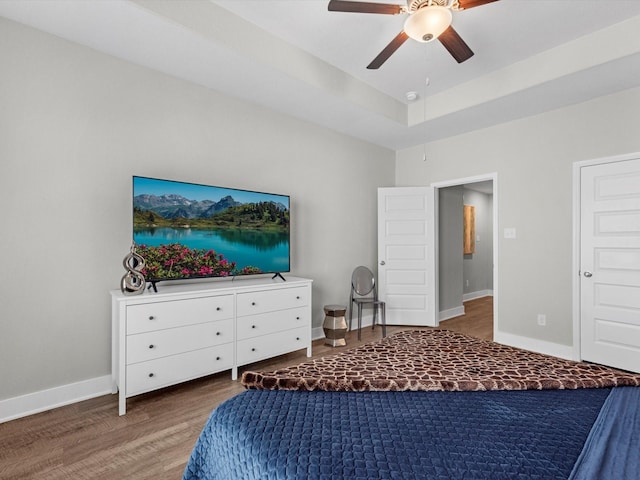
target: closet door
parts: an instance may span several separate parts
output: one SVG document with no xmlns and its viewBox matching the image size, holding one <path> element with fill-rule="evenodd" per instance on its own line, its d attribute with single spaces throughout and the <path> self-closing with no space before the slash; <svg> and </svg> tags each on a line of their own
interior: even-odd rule
<svg viewBox="0 0 640 480">
<path fill-rule="evenodd" d="M 387 323 L 394 325 L 436 326 L 436 298 L 434 198 L 434 188 L 429 187 L 378 188 L 378 279 L 379 297 L 386 302 Z"/>
<path fill-rule="evenodd" d="M 640 373 L 640 159 L 628 160 L 583 167 L 580 172 L 580 342 L 582 359 Z"/>
</svg>

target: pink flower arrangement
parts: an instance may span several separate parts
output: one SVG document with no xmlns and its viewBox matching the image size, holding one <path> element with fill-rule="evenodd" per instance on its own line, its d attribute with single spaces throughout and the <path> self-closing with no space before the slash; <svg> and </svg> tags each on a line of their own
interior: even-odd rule
<svg viewBox="0 0 640 480">
<path fill-rule="evenodd" d="M 161 279 L 174 279 L 196 277 L 224 276 L 239 275 L 253 273 L 262 273 L 260 269 L 250 266 L 238 269 L 235 262 L 231 262 L 222 255 L 212 250 L 200 249 L 189 249 L 179 243 L 156 246 L 137 245 L 137 253 L 145 259 L 145 267 L 141 272 L 148 280 Z"/>
</svg>

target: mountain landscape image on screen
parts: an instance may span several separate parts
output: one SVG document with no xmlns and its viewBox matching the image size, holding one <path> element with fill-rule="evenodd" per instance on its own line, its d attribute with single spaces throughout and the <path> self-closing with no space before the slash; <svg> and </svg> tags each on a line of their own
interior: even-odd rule
<svg viewBox="0 0 640 480">
<path fill-rule="evenodd" d="M 154 281 L 200 277 L 220 277 L 289 271 L 289 196 L 214 187 L 141 177 L 134 177 L 133 216 L 133 237 L 138 253 L 146 260 L 142 272 L 147 280 Z"/>
</svg>

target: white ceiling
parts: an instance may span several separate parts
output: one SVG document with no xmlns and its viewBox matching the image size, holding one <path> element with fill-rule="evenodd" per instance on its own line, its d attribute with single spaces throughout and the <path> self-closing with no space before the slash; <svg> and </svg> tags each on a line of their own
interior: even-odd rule
<svg viewBox="0 0 640 480">
<path fill-rule="evenodd" d="M 464 11 L 454 12 L 453 26 L 476 54 L 470 60 L 458 65 L 438 41 L 424 44 L 409 40 L 378 70 L 366 70 L 366 65 L 400 32 L 406 15 L 395 16 L 327 11 L 328 0 L 0 0 L 0 15 L 119 57 L 341 132 L 395 150 L 538 113 L 640 85 L 640 0 L 502 0 Z M 411 90 L 419 93 L 419 100 L 410 104 L 404 95 Z M 390 0 L 386 3 L 403 4 L 402 0 Z"/>
</svg>

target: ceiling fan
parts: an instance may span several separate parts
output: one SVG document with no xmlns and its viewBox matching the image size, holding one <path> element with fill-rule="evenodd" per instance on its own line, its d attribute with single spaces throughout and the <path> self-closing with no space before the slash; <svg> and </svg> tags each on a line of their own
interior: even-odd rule
<svg viewBox="0 0 640 480">
<path fill-rule="evenodd" d="M 457 11 L 483 5 L 498 0 L 407 0 L 407 7 L 395 4 L 339 0 L 329 0 L 328 11 L 396 15 L 402 13 L 408 13 L 409 15 L 405 22 L 403 31 L 398 34 L 367 67 L 367 69 L 377 69 L 409 38 L 422 42 L 428 42 L 437 38 L 458 63 L 462 63 L 474 55 L 472 51 L 451 25 L 452 17 L 452 11 Z"/>
</svg>

